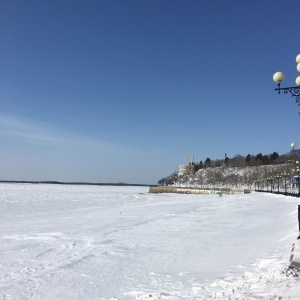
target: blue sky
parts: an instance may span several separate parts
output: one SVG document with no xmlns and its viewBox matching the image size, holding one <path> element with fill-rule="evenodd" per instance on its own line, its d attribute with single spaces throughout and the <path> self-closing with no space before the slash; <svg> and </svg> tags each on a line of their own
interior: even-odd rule
<svg viewBox="0 0 300 300">
<path fill-rule="evenodd" d="M 189 153 L 194 153 L 195 161 L 223 158 L 226 152 L 228 156 L 278 152 L 282 154 L 288 152 L 293 141 L 299 149 L 300 141 L 298 107 L 291 96 L 275 93 L 276 84 L 271 80 L 274 72 L 283 70 L 286 79 L 282 86 L 294 86 L 297 75 L 295 56 L 300 53 L 299 20 L 300 2 L 293 0 L 280 1 L 276 0 L 253 1 L 235 0 L 166 0 L 46 1 L 0 0 L 0 57 L 1 61 L 0 76 L 0 180 L 45 180 L 142 183 L 152 184 L 176 170 L 179 164 L 187 163 Z"/>
</svg>

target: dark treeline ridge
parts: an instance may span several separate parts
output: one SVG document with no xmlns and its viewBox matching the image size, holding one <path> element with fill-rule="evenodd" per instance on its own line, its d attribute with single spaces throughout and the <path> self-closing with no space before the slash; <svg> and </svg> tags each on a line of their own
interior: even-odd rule
<svg viewBox="0 0 300 300">
<path fill-rule="evenodd" d="M 211 168 L 223 166 L 225 165 L 229 167 L 249 167 L 267 165 L 276 165 L 283 164 L 290 160 L 294 160 L 300 158 L 300 151 L 294 150 L 289 153 L 281 155 L 279 155 L 276 151 L 271 154 L 264 155 L 261 153 L 256 154 L 258 155 L 253 155 L 249 154 L 245 156 L 238 154 L 231 158 L 227 157 L 225 153 L 225 159 L 220 159 L 212 160 L 208 157 L 205 161 L 201 161 L 198 163 L 194 163 L 195 171 L 205 168 Z"/>
<path fill-rule="evenodd" d="M 139 184 L 121 183 L 123 182 L 117 183 L 99 183 L 79 182 L 69 182 L 49 181 L 28 181 L 10 180 L 0 180 L 0 183 L 17 183 L 36 184 L 49 184 L 68 185 L 87 185 L 106 186 L 153 186 L 149 184 Z"/>
</svg>

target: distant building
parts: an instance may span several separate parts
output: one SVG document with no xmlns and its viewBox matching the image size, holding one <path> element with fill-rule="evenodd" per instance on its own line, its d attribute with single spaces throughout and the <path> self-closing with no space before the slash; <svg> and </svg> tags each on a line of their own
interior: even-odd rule
<svg viewBox="0 0 300 300">
<path fill-rule="evenodd" d="M 179 165 L 179 170 L 178 174 L 181 175 L 187 174 L 192 175 L 195 173 L 195 169 L 194 156 L 193 154 L 190 154 L 188 160 L 188 165 Z"/>
<path fill-rule="evenodd" d="M 189 165 L 194 165 L 194 156 L 195 155 L 191 154 L 189 156 Z"/>
<path fill-rule="evenodd" d="M 190 166 L 188 165 L 179 165 L 179 175 L 188 174 L 190 173 Z"/>
</svg>

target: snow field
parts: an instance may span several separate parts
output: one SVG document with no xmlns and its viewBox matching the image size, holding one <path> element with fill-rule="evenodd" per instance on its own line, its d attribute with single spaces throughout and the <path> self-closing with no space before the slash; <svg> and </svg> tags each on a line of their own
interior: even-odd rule
<svg viewBox="0 0 300 300">
<path fill-rule="evenodd" d="M 257 193 L 246 195 L 225 195 L 221 197 L 210 195 L 148 194 L 148 187 L 124 187 L 6 184 L 1 184 L 0 213 L 1 220 L 0 237 L 0 300 L 21 299 L 121 299 L 227 299 L 299 299 L 300 290 L 298 269 L 288 269 L 292 246 L 297 237 L 297 198 Z"/>
</svg>

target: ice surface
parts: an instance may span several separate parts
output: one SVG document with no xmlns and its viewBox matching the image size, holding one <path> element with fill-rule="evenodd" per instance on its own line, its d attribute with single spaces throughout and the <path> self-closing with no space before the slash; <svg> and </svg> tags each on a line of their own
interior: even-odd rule
<svg viewBox="0 0 300 300">
<path fill-rule="evenodd" d="M 253 193 L 246 195 L 224 195 L 220 197 L 213 195 L 150 194 L 147 187 L 121 187 L 13 184 L 0 184 L 0 254 L 0 300 L 35 299 L 136 299 L 300 299 L 299 269 L 288 269 L 292 246 L 298 237 L 297 211 L 298 199 L 271 194 Z"/>
</svg>

